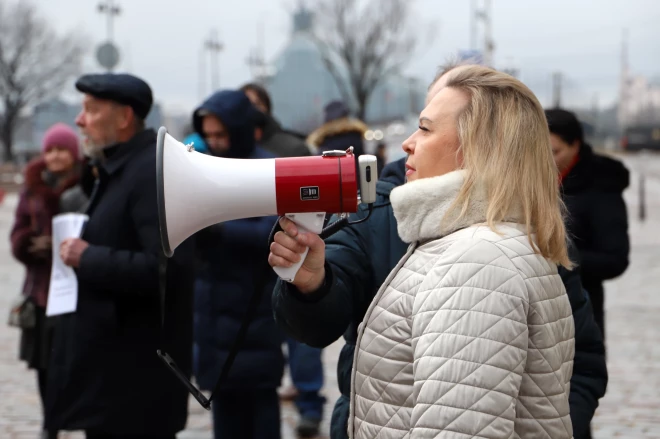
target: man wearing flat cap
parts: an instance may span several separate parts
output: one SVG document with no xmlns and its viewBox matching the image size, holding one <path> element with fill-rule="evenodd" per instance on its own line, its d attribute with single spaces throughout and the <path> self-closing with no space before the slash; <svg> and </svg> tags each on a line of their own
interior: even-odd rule
<svg viewBox="0 0 660 439">
<path fill-rule="evenodd" d="M 87 154 L 94 159 L 99 174 L 87 210 L 89 218 L 81 237 L 64 241 L 60 248 L 61 259 L 75 270 L 79 284 L 77 310 L 57 320 L 46 407 L 46 424 L 58 430 L 84 430 L 89 438 L 131 438 L 174 439 L 176 433 L 184 428 L 187 418 L 187 391 L 159 358 L 161 314 L 159 291 L 159 254 L 161 247 L 157 206 L 156 170 L 156 132 L 145 128 L 144 121 L 152 105 L 152 90 L 142 79 L 126 74 L 83 75 L 76 83 L 76 88 L 84 94 L 82 110 L 75 121 L 83 134 Z M 184 372 L 191 374 L 192 336 L 193 241 L 189 240 L 178 248 L 173 258 L 168 260 L 167 293 L 168 318 L 177 332 L 167 337 L 173 341 L 166 348 Z"/>
</svg>

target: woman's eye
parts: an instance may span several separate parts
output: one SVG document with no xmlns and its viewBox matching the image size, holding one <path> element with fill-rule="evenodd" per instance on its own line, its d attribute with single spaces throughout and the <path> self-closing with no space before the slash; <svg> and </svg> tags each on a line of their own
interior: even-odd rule
<svg viewBox="0 0 660 439">
<path fill-rule="evenodd" d="M 422 131 L 426 132 L 430 131 L 428 129 L 422 126 L 417 127 Z"/>
</svg>

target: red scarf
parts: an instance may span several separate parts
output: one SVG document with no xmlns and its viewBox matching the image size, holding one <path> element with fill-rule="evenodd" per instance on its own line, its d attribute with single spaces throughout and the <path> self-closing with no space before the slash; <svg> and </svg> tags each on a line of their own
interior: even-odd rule
<svg viewBox="0 0 660 439">
<path fill-rule="evenodd" d="M 580 154 L 578 153 L 571 162 L 564 170 L 560 172 L 559 177 L 559 183 L 561 184 L 578 162 L 580 158 Z"/>
</svg>

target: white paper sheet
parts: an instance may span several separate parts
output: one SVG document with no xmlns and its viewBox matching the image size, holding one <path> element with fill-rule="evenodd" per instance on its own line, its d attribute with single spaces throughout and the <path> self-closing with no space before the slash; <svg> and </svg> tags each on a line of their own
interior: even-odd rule
<svg viewBox="0 0 660 439">
<path fill-rule="evenodd" d="M 76 275 L 74 271 L 71 267 L 66 266 L 60 257 L 60 245 L 64 239 L 80 237 L 84 224 L 89 219 L 87 215 L 75 213 L 68 213 L 55 216 L 52 221 L 52 267 L 48 299 L 46 310 L 46 315 L 51 316 L 74 312 L 76 311 L 78 295 L 78 284 Z"/>
</svg>

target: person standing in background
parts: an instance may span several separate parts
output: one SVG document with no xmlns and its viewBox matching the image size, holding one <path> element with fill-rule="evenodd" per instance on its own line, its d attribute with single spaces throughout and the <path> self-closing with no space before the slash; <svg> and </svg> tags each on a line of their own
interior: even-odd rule
<svg viewBox="0 0 660 439">
<path fill-rule="evenodd" d="M 64 240 L 58 250 L 62 261 L 76 272 L 78 283 L 78 299 L 76 312 L 59 316 L 56 323 L 46 398 L 46 427 L 61 430 L 84 430 L 88 439 L 142 438 L 157 439 L 172 439 L 186 426 L 189 392 L 163 363 L 156 353 L 163 345 L 159 260 L 162 251 L 157 200 L 156 159 L 156 133 L 144 125 L 153 101 L 151 89 L 145 81 L 132 75 L 107 73 L 84 75 L 74 85 L 84 95 L 81 112 L 75 120 L 83 135 L 88 154 L 95 162 L 98 175 L 86 212 L 89 218 L 81 237 Z M 194 239 L 188 239 L 177 248 L 173 257 L 167 260 L 166 301 L 167 322 L 177 333 L 167 341 L 166 348 L 184 374 L 190 377 L 192 362 L 192 299 L 194 276 Z"/>
<path fill-rule="evenodd" d="M 357 158 L 364 153 L 364 135 L 368 128 L 366 124 L 360 120 L 350 117 L 350 110 L 343 101 L 332 101 L 325 106 L 324 113 L 325 122 L 308 136 L 307 141 L 311 146 L 315 148 L 319 154 L 325 151 L 332 150 L 340 150 L 344 151 L 353 146 L 357 164 Z"/>
<path fill-rule="evenodd" d="M 300 417 L 296 430 L 300 437 L 313 437 L 318 435 L 319 429 L 323 414 L 323 409 L 326 399 L 320 393 L 324 383 L 324 376 L 322 358 L 322 349 L 309 346 L 290 337 L 286 337 L 288 356 L 288 361 L 292 385 L 282 389 L 280 393 L 280 399 L 294 401 Z M 269 94 L 261 85 L 254 83 L 248 83 L 241 88 L 262 116 L 257 131 L 261 130 L 261 135 L 256 136 L 260 146 L 276 155 L 281 157 L 302 156 L 310 156 L 311 152 L 302 139 L 282 129 L 272 115 L 272 106 Z"/>
<path fill-rule="evenodd" d="M 20 359 L 26 362 L 29 368 L 37 370 L 38 386 L 42 404 L 45 408 L 48 367 L 52 345 L 53 328 L 45 313 L 48 298 L 52 261 L 52 218 L 60 212 L 59 204 L 63 192 L 77 185 L 80 171 L 78 138 L 74 130 L 65 124 L 55 124 L 46 131 L 42 144 L 42 154 L 27 164 L 25 171 L 25 180 L 15 215 L 14 224 L 10 234 L 12 255 L 26 267 L 26 275 L 22 292 L 25 297 L 34 307 L 34 326 L 21 329 Z M 46 439 L 57 439 L 57 429 L 48 430 L 44 428 L 42 437 Z"/>
<path fill-rule="evenodd" d="M 545 111 L 551 135 L 551 142 L 556 163 L 559 170 L 563 198 L 568 210 L 567 227 L 580 254 L 580 269 L 584 286 L 590 296 L 594 310 L 594 316 L 605 341 L 605 313 L 603 281 L 615 278 L 624 273 L 629 263 L 629 241 L 626 203 L 623 198 L 623 191 L 629 186 L 629 172 L 621 162 L 612 158 L 594 153 L 593 148 L 585 141 L 582 127 L 575 114 L 561 109 L 550 109 Z"/>
<path fill-rule="evenodd" d="M 274 117 L 272 113 L 272 101 L 266 89 L 260 85 L 255 83 L 249 83 L 242 86 L 241 89 L 247 96 L 258 111 L 263 115 L 263 119 L 260 125 L 261 130 L 261 134 L 258 140 L 260 146 L 265 150 L 274 154 L 279 157 L 292 157 L 307 156 L 311 155 L 310 149 L 305 143 L 303 139 L 289 131 L 283 129 L 280 124 Z"/>
<path fill-rule="evenodd" d="M 212 403 L 214 438 L 280 439 L 280 410 L 277 388 L 281 384 L 284 362 L 281 345 L 285 339 L 274 321 L 270 297 L 277 275 L 263 260 L 268 253 L 268 238 L 277 218 L 272 216 L 240 219 L 215 224 L 196 233 L 197 250 L 194 315 L 194 375 L 202 390 L 214 390 L 221 369 L 237 336 L 253 295 L 262 293 L 261 301 L 248 328 L 244 342 L 237 354 L 227 377 Z M 193 112 L 193 127 L 206 143 L 211 156 L 229 159 L 267 159 L 275 157 L 261 148 L 255 142 L 255 124 L 257 111 L 243 92 L 236 90 L 222 90 L 210 96 Z"/>
</svg>

